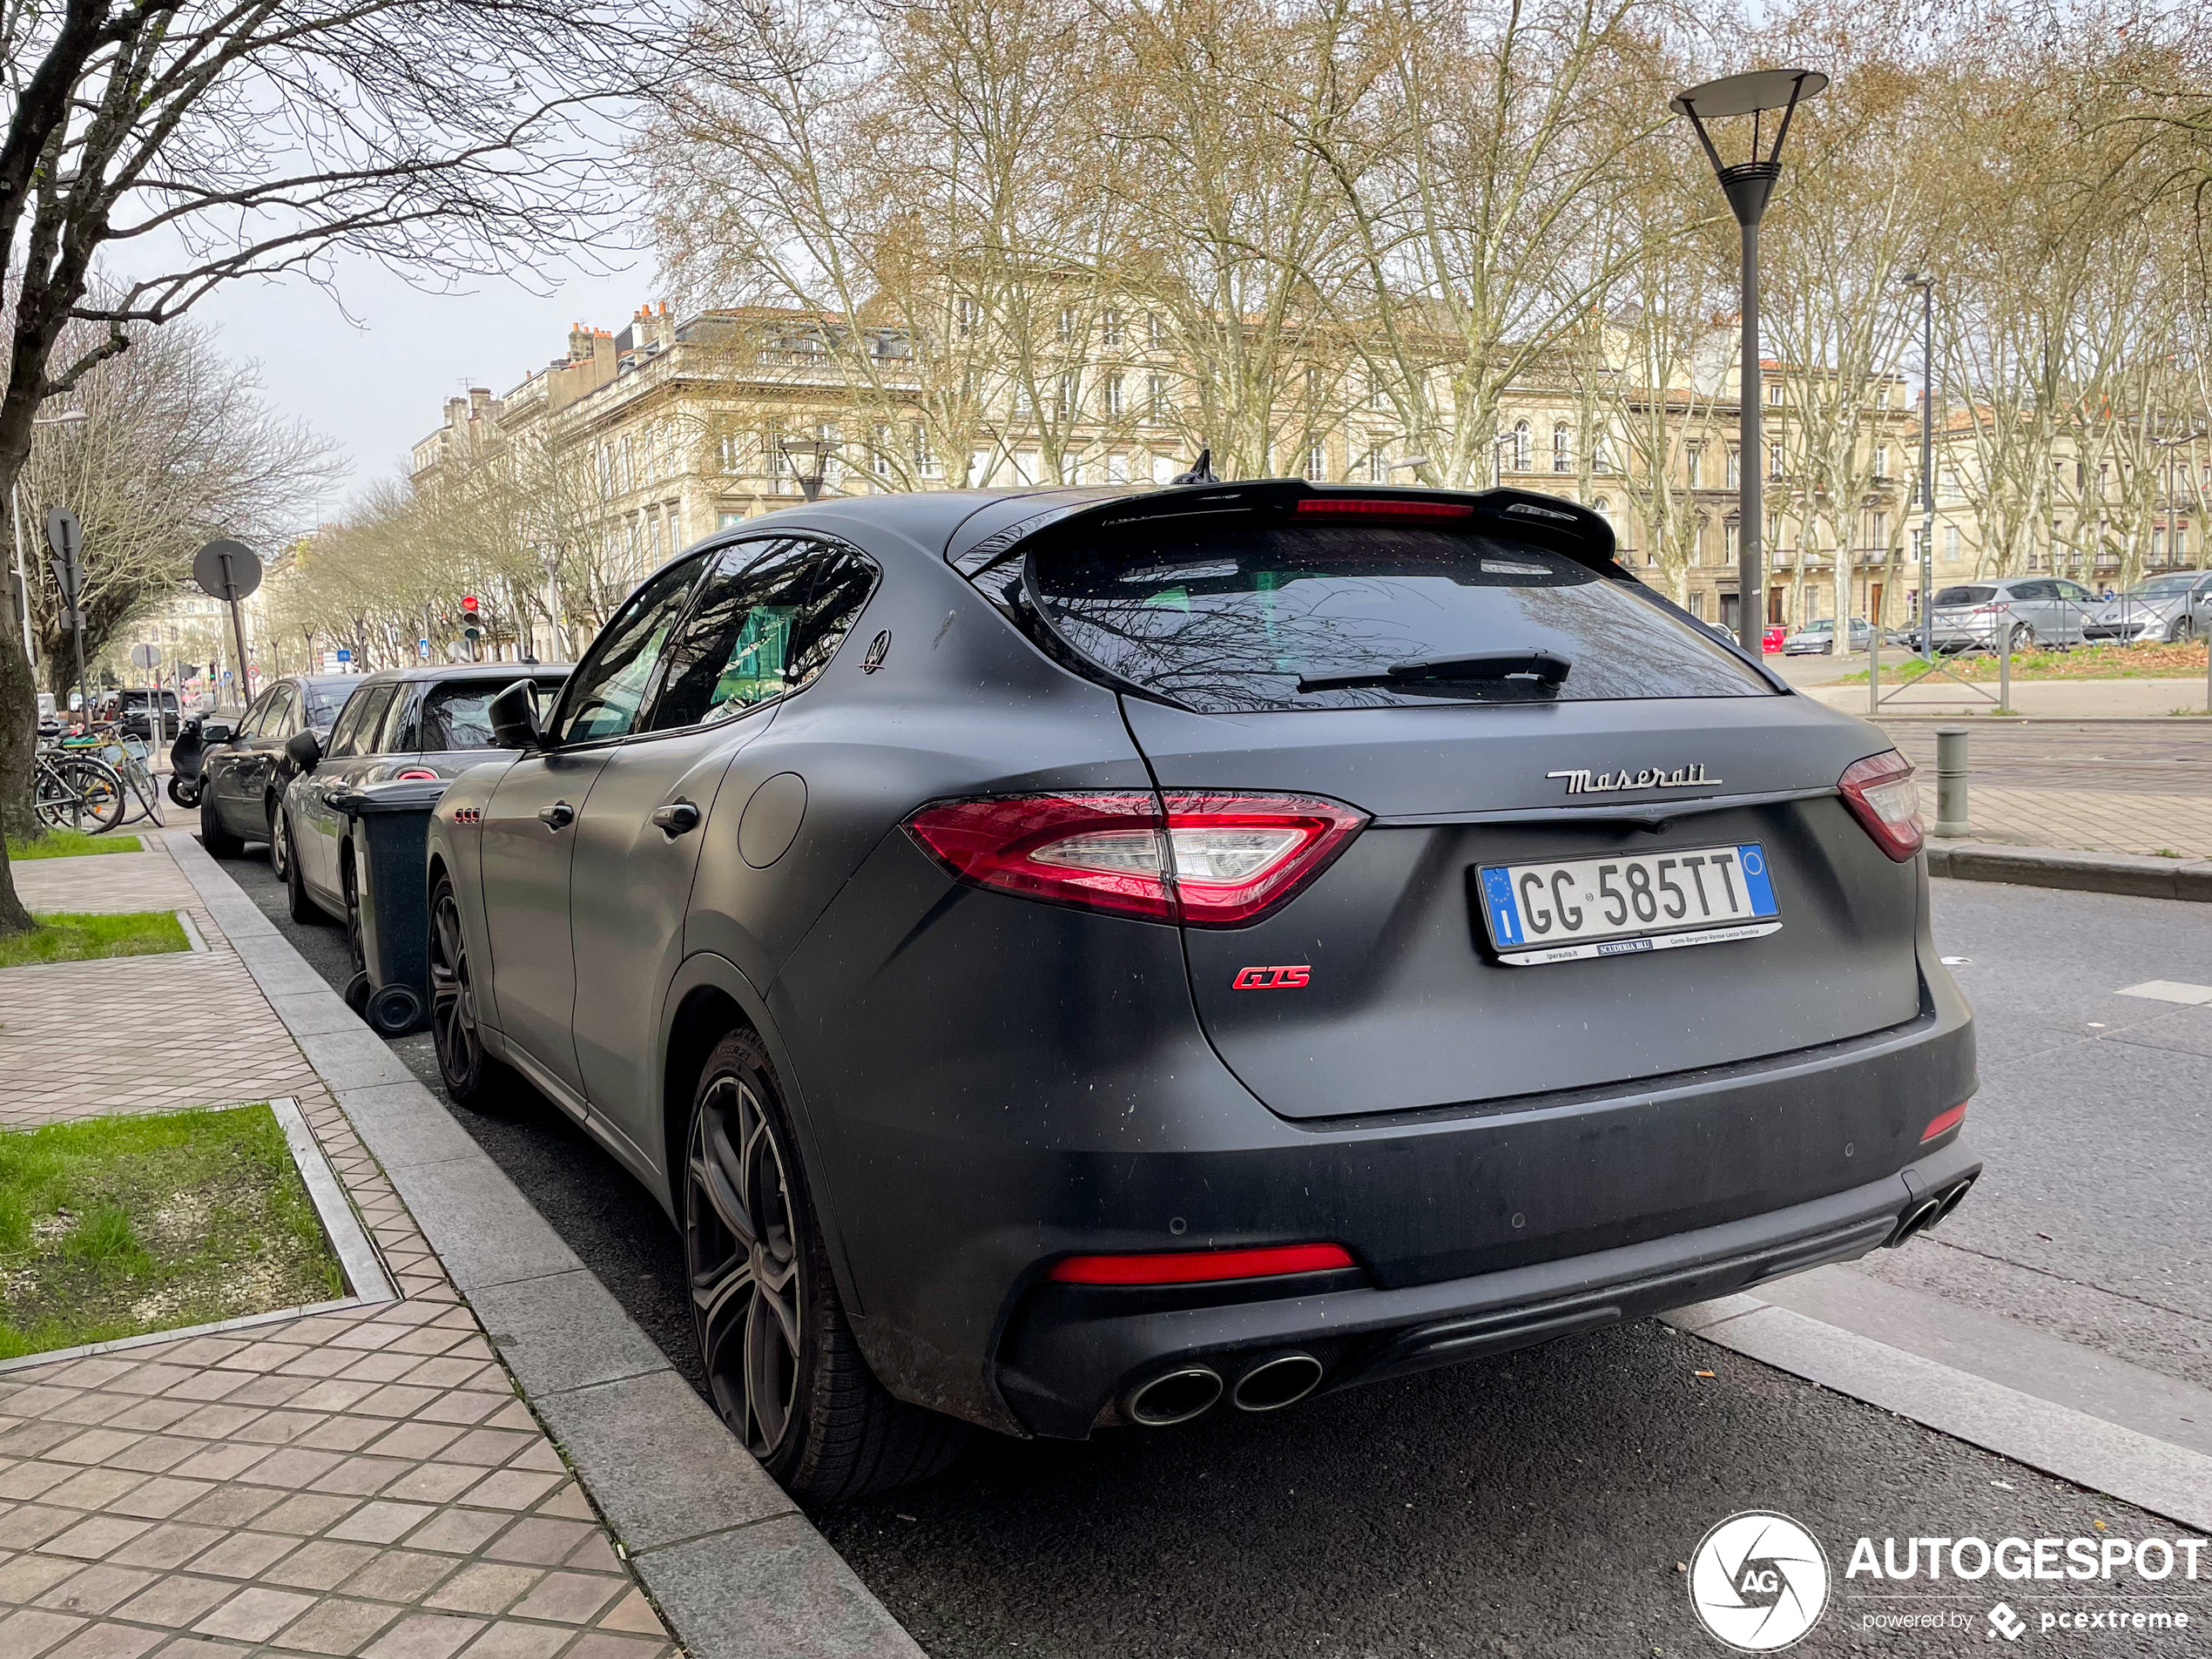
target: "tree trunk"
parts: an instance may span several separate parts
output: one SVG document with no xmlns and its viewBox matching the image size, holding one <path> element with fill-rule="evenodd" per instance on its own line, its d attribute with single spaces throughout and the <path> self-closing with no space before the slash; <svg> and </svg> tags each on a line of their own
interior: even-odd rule
<svg viewBox="0 0 2212 1659">
<path fill-rule="evenodd" d="M 31 669 L 23 651 L 19 618 L 9 616 L 0 631 L 0 829 L 26 840 L 39 833 L 32 806 L 37 722 L 37 702 Z M 29 931 L 34 923 L 14 890 L 11 866 L 0 837 L 0 937 Z"/>
</svg>

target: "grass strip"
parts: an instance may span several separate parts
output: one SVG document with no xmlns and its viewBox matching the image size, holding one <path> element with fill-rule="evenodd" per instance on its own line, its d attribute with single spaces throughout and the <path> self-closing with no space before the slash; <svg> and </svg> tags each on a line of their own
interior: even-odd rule
<svg viewBox="0 0 2212 1659">
<path fill-rule="evenodd" d="M 139 913 L 34 913 L 35 927 L 28 934 L 0 934 L 0 968 L 189 950 L 191 944 L 173 912 L 159 911 Z"/>
<path fill-rule="evenodd" d="M 135 853 L 144 849 L 139 836 L 109 833 L 92 833 L 71 828 L 53 830 L 26 840 L 10 836 L 5 845 L 11 862 L 108 853 Z"/>
<path fill-rule="evenodd" d="M 260 1104 L 229 1109 L 96 1119 L 0 1135 L 0 1358 L 11 1358 L 330 1300 L 344 1295 L 343 1276 L 271 1108 Z"/>
</svg>

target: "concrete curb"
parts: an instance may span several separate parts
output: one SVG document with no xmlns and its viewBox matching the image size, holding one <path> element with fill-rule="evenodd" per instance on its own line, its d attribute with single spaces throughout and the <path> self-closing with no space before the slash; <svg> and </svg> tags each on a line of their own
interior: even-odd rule
<svg viewBox="0 0 2212 1659">
<path fill-rule="evenodd" d="M 534 1408 L 553 1433 L 692 1659 L 924 1659 L 921 1650 L 500 1170 L 377 1036 L 361 1022 L 187 831 L 165 838 L 177 863 L 389 1178 Z"/>
<path fill-rule="evenodd" d="M 2002 1456 L 2175 1521 L 2201 1534 L 2212 1527 L 2212 1458 L 1746 1294 L 1682 1309 L 1663 1318 L 1676 1328 Z"/>
<path fill-rule="evenodd" d="M 2012 846 L 1930 838 L 1926 843 L 1929 874 L 1936 877 L 2197 901 L 2212 901 L 2212 861 L 2081 852 L 2059 848 Z"/>
</svg>

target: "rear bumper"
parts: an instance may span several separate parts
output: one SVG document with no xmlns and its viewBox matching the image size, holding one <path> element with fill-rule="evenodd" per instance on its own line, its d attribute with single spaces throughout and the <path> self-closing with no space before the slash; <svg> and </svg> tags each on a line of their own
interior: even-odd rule
<svg viewBox="0 0 2212 1659">
<path fill-rule="evenodd" d="M 1010 1331 L 997 1372 L 1001 1395 L 1035 1433 L 1080 1439 L 1096 1426 L 1127 1421 L 1123 1401 L 1150 1379 L 1182 1368 L 1204 1367 L 1223 1378 L 1226 1401 L 1244 1373 L 1290 1352 L 1313 1356 L 1324 1368 L 1319 1393 L 1489 1355 L 1713 1298 L 1824 1264 L 1857 1258 L 1885 1243 L 1919 1206 L 1976 1179 L 1982 1162 L 1966 1142 L 1958 1137 L 1900 1171 L 1828 1197 L 1646 1242 L 1448 1281 L 1394 1288 L 1344 1288 L 1228 1305 L 1115 1312 L 1112 1299 L 1134 1293 L 1056 1285 L 1041 1286 Z"/>
</svg>

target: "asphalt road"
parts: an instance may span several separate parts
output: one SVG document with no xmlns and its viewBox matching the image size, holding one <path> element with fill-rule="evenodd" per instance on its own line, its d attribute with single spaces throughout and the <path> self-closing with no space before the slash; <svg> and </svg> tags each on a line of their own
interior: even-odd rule
<svg viewBox="0 0 2212 1659">
<path fill-rule="evenodd" d="M 880 1597 L 937 1659 L 998 1655 L 1104 1659 L 1208 1656 L 1706 1655 L 1723 1651 L 1695 1624 L 1679 1568 L 1712 1524 L 1746 1507 L 1781 1510 L 1822 1539 L 1838 1577 L 1838 1604 L 1798 1652 L 1987 1653 L 1986 1615 L 2000 1595 L 2024 1616 L 2084 1602 L 2076 1587 L 1945 1585 L 1890 1602 L 1840 1573 L 1858 1537 L 2169 1534 L 2173 1527 L 1651 1322 L 1330 1397 L 1266 1418 L 1218 1413 L 1176 1432 L 1124 1431 L 1082 1445 L 981 1439 L 950 1474 L 924 1487 L 817 1513 L 816 1522 Z M 2212 1379 L 2212 1221 L 2202 1154 L 2212 1103 L 2212 1013 L 2110 995 L 2154 976 L 2212 984 L 2212 920 L 2190 905 L 1939 883 L 1938 932 L 1979 1010 L 1986 1079 L 1968 1125 L 1992 1162 L 1989 1176 L 1938 1238 L 1883 1256 L 1868 1269 L 2202 1382 Z M 505 1117 L 455 1114 L 677 1363 L 697 1376 L 676 1233 L 637 1184 L 551 1107 L 528 1103 Z M 292 923 L 258 853 L 226 867 L 328 980 L 346 977 L 341 934 Z M 2102 1632 L 2097 1653 L 2203 1652 L 2188 1636 Z M 1895 1610 L 1959 1612 L 1965 1629 L 1872 1631 L 1862 1619 Z M 2168 1588 L 2199 1624 L 2212 1629 L 2212 1583 Z M 393 1044 L 435 1092 L 435 1062 L 421 1035 Z"/>
</svg>

